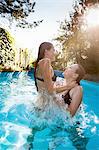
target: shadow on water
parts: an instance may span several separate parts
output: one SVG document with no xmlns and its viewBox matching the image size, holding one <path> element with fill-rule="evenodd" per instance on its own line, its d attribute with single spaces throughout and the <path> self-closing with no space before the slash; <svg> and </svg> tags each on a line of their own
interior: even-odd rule
<svg viewBox="0 0 99 150">
<path fill-rule="evenodd" d="M 36 117 L 33 122 L 34 126 L 28 126 L 31 131 L 31 135 L 30 133 L 27 135 L 26 144 L 23 145 L 25 149 L 26 150 L 37 150 L 35 146 L 41 146 L 41 150 L 45 150 L 44 147 L 49 150 L 87 150 L 86 148 L 89 143 L 89 137 L 93 140 L 92 138 L 93 137 L 88 135 L 88 138 L 86 134 L 86 133 L 90 132 L 96 136 L 98 136 L 96 134 L 98 129 L 95 123 L 96 122 L 98 126 L 98 121 L 97 117 L 93 114 L 91 114 L 90 110 L 94 110 L 95 108 L 95 114 L 96 112 L 98 115 L 98 109 L 96 109 L 97 106 L 98 107 L 96 99 L 99 96 L 97 94 L 99 90 L 98 86 L 91 85 L 88 83 L 83 82 L 84 92 L 84 99 L 89 99 L 87 100 L 86 101 L 87 109 L 86 113 L 87 111 L 90 115 L 85 116 L 86 114 L 84 111 L 83 115 L 86 119 L 78 119 L 76 120 L 80 120 L 80 123 L 78 122 L 71 126 L 66 127 L 66 126 L 60 124 L 62 124 L 60 120 L 61 116 L 58 120 L 57 124 L 54 125 L 56 126 L 52 126 L 49 122 L 49 126 L 47 123 L 40 125 L 39 123 L 36 127 L 35 119 L 39 118 L 36 115 Z M 32 104 L 30 104 L 35 98 L 34 99 L 35 90 L 33 93 L 34 87 L 33 83 L 34 84 L 31 79 L 34 77 L 30 75 L 33 73 L 28 74 L 30 78 L 27 77 L 27 72 L 25 73 L 20 73 L 16 72 L 14 73 L 6 73 L 0 74 L 1 79 L 0 84 L 1 82 L 1 96 L 0 109 L 2 110 L 5 104 L 6 108 L 10 109 L 15 104 L 24 104 L 26 107 L 24 107 L 24 113 L 26 110 L 27 104 L 30 106 Z M 14 117 L 19 118 L 25 122 L 25 118 L 20 118 L 24 116 L 16 115 L 18 114 L 17 110 L 14 114 L 12 110 L 11 113 Z M 81 121 L 89 125 L 87 129 L 86 126 L 82 128 L 81 128 Z M 94 93 L 95 98 L 91 96 L 93 96 L 93 92 L 89 92 L 93 90 L 93 86 L 94 86 L 95 90 L 95 95 Z M 26 125 L 30 122 L 31 118 L 29 118 L 31 114 L 30 115 L 27 111 L 29 117 L 27 117 L 28 122 Z M 93 129 L 94 130 L 95 128 L 96 126 L 96 133 L 93 133 L 89 130 Z M 11 120 L 11 122 L 13 122 L 17 124 L 18 121 Z M 94 103 L 92 102 L 90 105 L 90 99 L 93 99 Z M 89 150 L 92 145 L 92 143 L 88 146 L 90 146 L 88 150 Z M 15 110 L 17 109 L 16 105 L 15 106 Z M 54 121 L 55 117 L 52 121 L 53 123 Z M 8 103 L 7 100 L 7 96 L 8 98 Z M 11 105 L 8 104 L 12 103 L 11 104 Z M 40 120 L 40 121 L 44 122 L 41 120 Z M 86 132 L 83 131 L 86 130 Z M 68 124 L 68 119 L 67 122 Z"/>
<path fill-rule="evenodd" d="M 78 150 L 87 150 L 86 147 L 88 143 L 89 139 L 90 138 L 86 137 L 82 132 L 81 134 L 79 130 L 81 129 L 78 127 L 74 126 L 70 128 L 67 130 L 67 131 L 69 139 L 71 140 L 74 147 Z"/>
<path fill-rule="evenodd" d="M 42 127 L 44 128 L 32 128 L 31 136 L 30 134 L 27 138 L 28 148 L 28 150 L 33 150 L 34 146 L 33 146 L 35 135 L 38 131 L 41 131 L 45 129 L 47 127 Z"/>
<path fill-rule="evenodd" d="M 31 131 L 31 135 L 28 136 L 27 140 L 28 146 L 28 150 L 33 150 L 40 149 L 37 147 L 40 147 L 41 150 L 43 150 L 45 146 L 46 146 L 46 150 L 63 150 L 67 149 L 72 150 L 87 150 L 86 147 L 88 143 L 89 139 L 89 137 L 87 137 L 84 131 L 84 127 L 83 129 L 79 121 L 76 121 L 80 119 L 76 118 L 74 118 L 74 122 L 71 122 L 71 118 L 67 118 L 67 120 L 64 119 L 64 115 L 62 119 L 58 118 L 57 114 L 56 117 L 57 119 L 49 123 L 47 122 L 50 120 L 46 120 L 46 123 L 44 124 L 42 119 L 42 123 L 40 124 L 38 122 L 37 126 L 36 124 L 33 120 L 34 124 L 34 126 Z M 36 144 L 34 143 L 38 143 L 38 145 Z M 42 143 L 43 145 L 44 147 L 42 147 Z M 80 118 L 82 117 L 80 116 L 79 116 Z M 39 119 L 40 121 L 40 118 Z"/>
<path fill-rule="evenodd" d="M 31 135 L 28 136 L 27 140 L 28 146 L 28 150 L 34 150 L 35 148 L 35 137 L 38 132 L 41 132 L 47 129 L 48 131 L 49 129 L 49 132 L 47 136 L 46 137 L 46 142 L 48 142 L 48 148 L 46 149 L 51 150 L 58 150 L 63 148 L 63 150 L 68 149 L 73 149 L 75 148 L 77 150 L 87 150 L 86 147 L 88 143 L 89 139 L 89 137 L 86 137 L 83 132 L 82 134 L 82 130 L 79 126 L 79 122 L 78 122 L 73 126 L 71 126 L 67 128 L 62 128 L 59 126 L 58 128 L 58 126 L 54 128 L 49 128 L 51 127 L 47 128 L 46 126 L 42 126 L 41 128 L 37 128 L 37 127 L 32 128 Z M 39 142 L 38 143 L 39 145 Z"/>
</svg>

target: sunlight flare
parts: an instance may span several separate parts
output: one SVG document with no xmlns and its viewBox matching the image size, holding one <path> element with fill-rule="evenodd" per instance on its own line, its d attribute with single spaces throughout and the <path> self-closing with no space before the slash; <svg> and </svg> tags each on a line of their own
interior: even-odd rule
<svg viewBox="0 0 99 150">
<path fill-rule="evenodd" d="M 98 25 L 99 25 L 99 7 L 95 8 L 91 8 L 86 12 L 85 19 L 86 23 L 88 27 L 94 27 Z"/>
</svg>

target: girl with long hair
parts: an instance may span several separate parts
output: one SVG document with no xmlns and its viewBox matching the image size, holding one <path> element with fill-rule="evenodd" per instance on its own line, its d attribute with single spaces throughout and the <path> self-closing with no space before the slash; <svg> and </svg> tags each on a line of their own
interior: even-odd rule
<svg viewBox="0 0 99 150">
<path fill-rule="evenodd" d="M 56 78 L 54 71 L 51 64 L 54 60 L 55 62 L 55 50 L 53 44 L 49 42 L 42 42 L 39 47 L 37 60 L 35 64 L 34 73 L 35 84 L 38 92 L 39 94 L 39 98 L 37 102 L 37 106 L 41 109 L 45 108 L 47 104 L 48 104 L 51 102 L 57 103 L 59 105 L 64 107 L 68 111 L 69 111 L 72 116 L 74 116 L 82 100 L 82 88 L 79 84 L 80 78 L 81 80 L 84 75 L 84 69 L 83 69 L 77 64 L 65 70 L 64 74 L 66 81 L 63 85 L 57 85 Z M 69 103 L 67 102 L 69 99 Z M 67 96 L 68 94 L 69 96 L 69 97 Z"/>
</svg>

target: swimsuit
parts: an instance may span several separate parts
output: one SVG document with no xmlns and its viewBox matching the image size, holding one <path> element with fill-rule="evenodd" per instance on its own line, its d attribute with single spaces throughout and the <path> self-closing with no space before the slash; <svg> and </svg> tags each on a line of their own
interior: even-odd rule
<svg viewBox="0 0 99 150">
<path fill-rule="evenodd" d="M 69 89 L 68 93 L 67 93 L 63 95 L 62 96 L 63 100 L 64 99 L 65 104 L 71 105 L 70 104 L 72 99 L 71 99 L 69 94 L 70 90 Z M 56 77 L 55 72 L 52 78 L 52 81 L 56 81 L 57 75 Z M 37 77 L 35 78 L 41 81 L 44 82 L 44 79 L 39 77 Z"/>
<path fill-rule="evenodd" d="M 52 78 L 52 81 L 56 81 L 57 75 L 56 77 L 55 72 Z M 39 77 L 37 77 L 35 78 L 41 81 L 44 82 L 44 79 Z"/>
<path fill-rule="evenodd" d="M 62 95 L 62 97 L 64 100 L 65 104 L 66 104 L 70 105 L 72 98 L 71 100 L 70 93 L 69 95 L 70 89 L 66 94 Z"/>
</svg>

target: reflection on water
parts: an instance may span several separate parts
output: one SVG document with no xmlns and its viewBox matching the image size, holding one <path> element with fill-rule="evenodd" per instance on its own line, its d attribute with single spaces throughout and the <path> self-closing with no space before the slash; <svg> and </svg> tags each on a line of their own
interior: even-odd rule
<svg viewBox="0 0 99 150">
<path fill-rule="evenodd" d="M 94 110 L 90 110 L 88 109 L 89 105 L 87 103 L 82 105 L 82 106 L 78 112 L 78 113 L 72 120 L 69 115 L 61 111 L 55 104 L 51 103 L 47 106 L 44 112 L 35 109 L 34 104 L 37 98 L 37 94 L 34 83 L 33 78 L 34 77 L 29 76 L 28 77 L 26 72 L 23 73 L 8 73 L 0 74 L 0 130 L 0 149 L 7 149 L 16 150 L 14 149 L 23 150 L 49 150 L 67 150 L 65 149 L 74 150 L 87 150 L 85 149 L 91 150 L 91 148 L 98 150 L 98 143 L 95 143 L 94 147 L 92 142 L 90 143 L 91 139 L 95 138 L 97 142 L 98 140 L 98 127 L 99 121 L 97 116 L 94 112 Z M 89 97 L 84 97 L 84 99 L 86 98 L 87 99 Z M 86 92 L 85 95 L 87 94 Z"/>
</svg>

